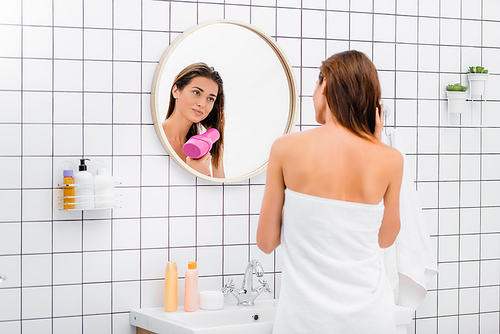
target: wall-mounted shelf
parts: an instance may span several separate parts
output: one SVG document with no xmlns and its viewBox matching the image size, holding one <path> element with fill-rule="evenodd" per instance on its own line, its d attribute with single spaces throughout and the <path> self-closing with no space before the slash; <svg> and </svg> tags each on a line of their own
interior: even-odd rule
<svg viewBox="0 0 500 334">
<path fill-rule="evenodd" d="M 61 190 L 62 196 L 58 196 L 57 206 L 60 211 L 90 211 L 105 210 L 121 208 L 121 195 L 116 193 L 116 185 L 120 185 L 122 182 L 114 182 L 113 178 L 110 174 L 106 163 L 99 160 L 92 162 L 87 173 L 87 167 L 84 161 L 90 161 L 90 159 L 81 158 L 78 170 L 75 164 L 70 161 L 66 161 L 60 164 L 57 171 L 57 175 L 61 178 L 58 180 L 57 189 Z M 83 170 L 85 173 L 78 183 L 77 177 L 78 173 Z"/>
<path fill-rule="evenodd" d="M 58 202 L 59 210 L 62 211 L 90 211 L 105 210 L 121 208 L 121 204 L 122 202 L 121 198 L 122 194 L 114 194 L 113 196 L 109 195 L 105 195 L 83 196 L 60 196 L 57 198 L 61 201 Z M 62 190 L 66 187 L 72 187 L 76 188 L 80 186 L 89 186 L 87 185 L 63 184 L 58 184 L 58 188 Z M 121 184 L 121 182 L 115 182 L 114 184 L 115 186 Z M 69 200 L 66 203 L 65 200 Z"/>
</svg>

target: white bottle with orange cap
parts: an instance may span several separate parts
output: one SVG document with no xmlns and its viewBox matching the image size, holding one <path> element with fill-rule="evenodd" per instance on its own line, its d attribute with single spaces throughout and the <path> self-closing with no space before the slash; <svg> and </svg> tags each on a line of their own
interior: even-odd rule
<svg viewBox="0 0 500 334">
<path fill-rule="evenodd" d="M 197 310 L 198 298 L 198 274 L 197 263 L 193 261 L 188 261 L 188 268 L 185 273 L 185 283 L 184 306 L 184 310 L 187 312 L 192 312 Z"/>
</svg>

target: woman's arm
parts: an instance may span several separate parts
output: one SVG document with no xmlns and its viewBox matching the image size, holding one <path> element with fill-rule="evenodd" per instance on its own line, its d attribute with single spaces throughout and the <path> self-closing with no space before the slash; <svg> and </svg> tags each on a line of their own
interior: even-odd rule
<svg viewBox="0 0 500 334">
<path fill-rule="evenodd" d="M 392 177 L 384 196 L 384 203 L 385 209 L 381 227 L 379 231 L 379 246 L 382 248 L 390 247 L 395 241 L 400 229 L 399 201 L 403 170 L 403 157 L 399 151 L 393 150 L 395 151 L 390 163 L 393 168 L 391 175 Z"/>
<path fill-rule="evenodd" d="M 282 170 L 282 140 L 278 139 L 272 146 L 267 169 L 267 173 L 265 191 L 260 214 L 257 232 L 257 245 L 261 250 L 267 254 L 271 253 L 274 249 L 280 245 L 281 241 L 281 226 L 282 212 L 284 201 L 284 197 L 285 185 Z"/>
<path fill-rule="evenodd" d="M 390 174 L 392 177 L 387 188 L 384 198 L 384 207 L 385 205 L 384 215 L 379 233 L 379 246 L 382 248 L 390 247 L 395 241 L 400 229 L 399 200 L 403 169 L 403 158 L 399 151 L 393 150 L 391 160 L 388 164 L 393 169 Z M 380 104 L 380 109 L 376 109 L 375 126 L 374 136 L 380 141 L 382 139 L 383 119 L 383 104 Z"/>
</svg>

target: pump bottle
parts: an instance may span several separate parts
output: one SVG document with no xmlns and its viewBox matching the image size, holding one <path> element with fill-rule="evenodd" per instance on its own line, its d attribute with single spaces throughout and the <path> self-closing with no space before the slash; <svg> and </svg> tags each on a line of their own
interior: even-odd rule
<svg viewBox="0 0 500 334">
<path fill-rule="evenodd" d="M 84 161 L 90 159 L 80 159 L 79 172 L 74 176 L 75 186 L 76 205 L 76 209 L 83 210 L 90 209 L 94 209 L 94 181 L 93 177 L 91 173 L 87 171 L 87 166 Z"/>
</svg>

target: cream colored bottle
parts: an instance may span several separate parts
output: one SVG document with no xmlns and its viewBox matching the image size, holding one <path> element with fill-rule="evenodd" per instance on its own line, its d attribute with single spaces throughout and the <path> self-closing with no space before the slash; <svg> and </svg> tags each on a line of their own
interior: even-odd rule
<svg viewBox="0 0 500 334">
<path fill-rule="evenodd" d="M 188 268 L 185 273 L 185 283 L 184 306 L 184 310 L 187 312 L 192 312 L 197 310 L 198 302 L 198 274 L 197 263 L 193 261 L 188 261 Z"/>
<path fill-rule="evenodd" d="M 176 262 L 172 261 L 169 261 L 166 266 L 165 279 L 165 301 L 164 299 L 165 312 L 173 312 L 177 311 L 178 297 L 178 274 Z"/>
</svg>

